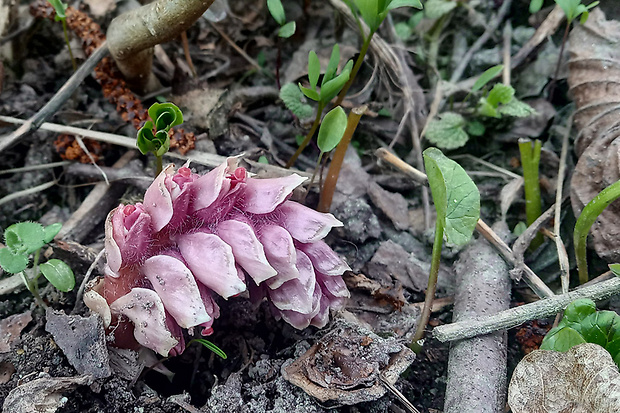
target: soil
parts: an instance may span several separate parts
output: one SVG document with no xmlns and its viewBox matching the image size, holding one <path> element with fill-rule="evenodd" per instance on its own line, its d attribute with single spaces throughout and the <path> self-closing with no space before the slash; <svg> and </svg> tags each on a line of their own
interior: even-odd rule
<svg viewBox="0 0 620 413">
<path fill-rule="evenodd" d="M 417 10 L 399 9 L 392 13 L 400 38 L 385 27 L 379 32 L 401 58 L 407 69 L 400 72 L 372 54 L 360 72 L 345 105 L 346 110 L 365 102 L 370 110 L 358 127 L 353 147 L 347 154 L 331 211 L 345 226 L 334 230 L 326 241 L 353 269 L 343 276 L 352 295 L 343 312 L 334 315 L 324 330 L 311 327 L 300 331 L 273 317 L 266 303 L 256 305 L 243 296 L 217 301 L 222 312 L 209 339 L 229 356 L 225 360 L 199 345 L 191 344 L 181 356 L 147 363 L 144 354 L 111 352 L 95 367 L 87 379 L 73 366 L 106 348 L 103 327 L 78 298 L 77 289 L 65 294 L 41 284 L 43 300 L 76 328 L 51 326 L 50 319 L 23 287 L 0 289 L 0 319 L 31 312 L 32 320 L 1 339 L 9 348 L 0 354 L 0 403 L 20 385 L 41 403 L 31 409 L 4 404 L 3 412 L 128 412 L 132 413 L 213 412 L 318 412 L 369 413 L 406 412 L 408 408 L 373 375 L 372 383 L 382 390 L 375 399 L 358 402 L 322 402 L 285 379 L 283 370 L 344 323 L 364 330 L 364 334 L 387 348 L 383 368 L 409 345 L 423 301 L 432 249 L 434 212 L 425 218 L 425 200 L 421 186 L 373 156 L 375 149 L 388 146 L 414 166 L 421 154 L 409 138 L 423 129 L 434 98 L 435 71 L 446 78 L 467 49 L 486 29 L 481 20 L 495 18 L 504 1 L 473 1 L 470 15 L 460 6 L 446 26 L 434 68 L 427 66 L 428 34 L 438 21 L 426 18 L 415 27 L 411 18 Z M 235 1 L 227 19 L 213 25 L 202 18 L 187 31 L 191 58 L 201 79 L 192 78 L 184 57 L 181 39 L 161 46 L 171 62 L 156 57 L 153 70 L 166 88 L 140 100 L 145 109 L 160 98 L 177 102 L 184 109 L 184 132 L 196 137 L 194 153 L 210 153 L 283 166 L 297 147 L 295 135 L 304 135 L 310 124 L 292 114 L 278 98 L 274 74 L 281 46 L 280 76 L 282 81 L 305 81 L 308 50 L 315 49 L 321 58 L 328 57 L 334 42 L 339 42 L 343 59 L 354 58 L 360 45 L 358 36 L 334 11 L 329 1 L 284 2 L 288 20 L 297 20 L 297 32 L 289 39 L 277 39 L 278 26 L 268 13 L 263 0 Z M 530 122 L 512 119 L 488 120 L 484 136 L 472 138 L 463 148 L 444 152 L 457 160 L 473 177 L 481 193 L 481 218 L 490 223 L 504 219 L 512 229 L 525 219 L 523 195 L 506 191 L 507 185 L 521 170 L 515 136 L 525 133 L 545 141 L 541 178 L 544 206 L 553 205 L 563 129 L 571 109 L 565 71 L 555 82 L 553 97 L 547 88 L 553 73 L 535 74 L 547 81 L 540 87 L 527 75 L 546 59 L 556 62 L 563 29 L 558 31 L 512 74 L 518 97 L 538 108 L 540 116 Z M 0 153 L 0 231 L 18 221 L 68 222 L 102 177 L 91 161 L 112 175 L 112 168 L 130 149 L 85 139 L 93 159 L 71 138 L 39 129 Z M 68 80 L 73 71 L 59 22 L 27 16 L 28 5 L 24 0 L 14 26 L 0 35 L 0 115 L 26 119 L 34 115 Z M 118 203 L 140 200 L 153 170 L 154 158 L 134 153 L 119 170 L 124 174 L 71 233 L 53 243 L 44 256 L 64 259 L 74 270 L 78 287 L 87 272 L 103 277 L 103 261 L 91 266 L 103 245 L 105 215 Z M 420 412 L 443 411 L 449 344 L 432 339 L 432 327 L 453 321 L 449 304 L 433 313 L 422 351 L 406 363 L 395 386 Z M 47 121 L 133 137 L 136 127 L 115 109 L 95 78 L 90 76 Z M 542 319 L 510 331 L 507 336 L 508 378 L 522 356 L 538 346 L 550 323 Z M 526 2 L 514 1 L 505 16 L 510 16 L 514 32 L 512 54 L 517 53 L 550 9 L 529 17 Z M 500 62 L 503 20 L 501 25 L 474 55 L 462 78 L 477 77 L 485 69 Z M 527 253 L 525 262 L 553 288 L 559 287 L 559 271 L 554 243 L 548 242 L 536 254 Z M 455 294 L 453 264 L 458 260 L 460 248 L 445 246 L 436 297 L 448 303 Z M 114 9 L 96 16 L 88 6 L 93 1 L 77 1 L 75 5 L 105 28 L 120 9 Z M 311 174 L 319 152 L 313 143 L 298 160 L 296 167 Z M 521 283 L 513 283 L 512 306 L 531 300 L 534 295 Z M 466 92 L 456 93 L 443 102 L 468 114 Z M 317 189 L 294 196 L 313 208 L 319 202 Z M 72 33 L 72 46 L 80 64 L 86 59 L 78 38 Z M 404 94 L 394 78 L 405 77 L 415 92 Z M 563 228 L 573 226 L 573 211 L 567 207 L 562 218 Z M 605 263 L 592 252 L 591 269 L 604 271 Z M 17 126 L 0 122 L 0 136 L 12 132 Z M 50 165 L 41 169 L 2 173 L 6 169 Z M 481 159 L 501 168 L 489 169 L 477 162 Z M 209 169 L 197 162 L 191 166 L 199 173 Z M 356 355 L 364 346 L 356 342 L 350 350 Z M 372 386 L 365 382 L 353 385 L 354 390 Z M 46 190 L 36 187 L 54 181 Z M 568 244 L 573 235 L 561 234 Z M 577 160 L 570 154 L 569 169 Z M 250 56 L 244 58 L 233 44 Z M 14 201 L 4 197 L 18 193 Z M 259 172 L 254 163 L 247 168 Z"/>
</svg>

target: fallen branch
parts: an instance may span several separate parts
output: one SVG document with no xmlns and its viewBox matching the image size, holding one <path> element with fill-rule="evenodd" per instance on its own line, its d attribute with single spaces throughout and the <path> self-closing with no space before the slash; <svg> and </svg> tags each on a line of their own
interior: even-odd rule
<svg viewBox="0 0 620 413">
<path fill-rule="evenodd" d="M 550 317 L 564 310 L 572 301 L 582 298 L 587 298 L 597 301 L 602 301 L 620 293 L 620 277 L 614 278 L 591 285 L 563 294 L 551 297 L 528 304 L 510 309 L 488 317 L 479 317 L 475 319 L 436 327 L 433 331 L 433 336 L 442 342 L 460 340 L 514 327 L 530 320 Z"/>
</svg>

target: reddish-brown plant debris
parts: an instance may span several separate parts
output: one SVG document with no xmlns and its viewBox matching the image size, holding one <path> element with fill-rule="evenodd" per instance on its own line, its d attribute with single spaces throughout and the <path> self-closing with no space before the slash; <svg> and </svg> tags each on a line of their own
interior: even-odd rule
<svg viewBox="0 0 620 413">
<path fill-rule="evenodd" d="M 552 326 L 551 323 L 544 320 L 532 320 L 534 321 L 529 321 L 517 328 L 516 339 L 521 346 L 522 351 L 526 354 L 528 354 L 533 351 L 539 349 L 543 339 Z"/>
<path fill-rule="evenodd" d="M 104 149 L 108 146 L 95 140 L 89 139 L 83 139 L 84 144 L 88 150 L 91 156 L 84 152 L 73 135 L 61 134 L 56 139 L 54 142 L 55 149 L 62 159 L 67 160 L 74 160 L 83 163 L 89 163 L 94 162 L 101 165 L 104 151 Z"/>
<path fill-rule="evenodd" d="M 124 121 L 131 122 L 136 129 L 140 129 L 149 116 L 141 102 L 126 84 L 111 57 L 106 57 L 95 67 L 95 76 L 102 88 L 104 96 L 112 103 L 116 105 L 116 110 Z M 72 31 L 81 39 L 84 52 L 88 56 L 104 43 L 105 37 L 99 25 L 95 22 L 84 12 L 70 6 L 66 10 L 66 20 L 68 28 Z M 170 148 L 178 149 L 180 153 L 185 154 L 190 150 L 195 148 L 195 137 L 193 133 L 185 133 L 183 129 L 177 129 L 171 136 Z M 54 19 L 55 12 L 52 6 L 46 0 L 37 0 L 30 5 L 30 12 L 34 17 Z"/>
</svg>

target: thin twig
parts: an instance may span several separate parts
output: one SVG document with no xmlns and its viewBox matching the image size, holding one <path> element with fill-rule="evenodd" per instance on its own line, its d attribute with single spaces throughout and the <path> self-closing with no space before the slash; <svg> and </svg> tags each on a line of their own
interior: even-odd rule
<svg viewBox="0 0 620 413">
<path fill-rule="evenodd" d="M 511 79 L 511 69 L 510 65 L 511 53 L 511 47 L 512 27 L 511 22 L 512 21 L 508 20 L 504 28 L 503 35 L 503 65 L 504 65 L 502 74 L 503 78 L 503 85 L 510 85 Z"/>
<path fill-rule="evenodd" d="M 217 31 L 220 36 L 226 40 L 235 51 L 240 55 L 249 63 L 253 66 L 259 71 L 263 70 L 256 60 L 251 57 L 242 49 L 224 32 L 213 22 L 209 22 L 212 27 Z"/>
<path fill-rule="evenodd" d="M 420 413 L 411 402 L 392 384 L 380 373 L 379 377 L 383 385 L 396 397 L 400 400 L 402 404 L 406 407 L 409 412 L 414 413 Z"/>
<path fill-rule="evenodd" d="M 48 182 L 36 186 L 12 193 L 0 199 L 0 206 L 6 203 L 22 197 L 34 194 L 45 190 L 57 184 L 56 180 Z"/>
<path fill-rule="evenodd" d="M 561 209 L 563 193 L 563 184 L 565 173 L 567 159 L 568 143 L 569 136 L 571 132 L 571 128 L 573 120 L 572 114 L 567 121 L 567 129 L 563 137 L 561 153 L 558 172 L 556 193 L 554 229 L 555 242 L 558 253 L 558 257 L 561 275 L 560 277 L 563 293 L 568 292 L 570 278 L 570 266 L 565 246 L 562 241 L 560 234 L 561 214 Z"/>
<path fill-rule="evenodd" d="M 73 309 L 71 314 L 75 314 L 82 304 L 83 303 L 82 298 L 87 284 L 93 271 L 96 268 L 97 264 L 104 254 L 106 249 L 104 247 L 97 255 L 88 269 L 84 277 L 76 295 L 76 301 Z"/>
<path fill-rule="evenodd" d="M 105 42 L 98 48 L 91 55 L 74 73 L 48 102 L 48 103 L 16 130 L 12 133 L 6 136 L 0 138 L 0 153 L 15 144 L 21 139 L 27 136 L 38 129 L 44 122 L 48 118 L 58 111 L 61 106 L 66 102 L 79 86 L 82 82 L 108 53 L 108 48 Z"/>
<path fill-rule="evenodd" d="M 551 297 L 521 306 L 509 309 L 488 317 L 480 317 L 475 319 L 436 327 L 433 331 L 433 336 L 443 342 L 464 339 L 514 327 L 530 320 L 550 317 L 563 310 L 574 300 L 582 298 L 587 298 L 597 301 L 602 301 L 620 293 L 620 277 L 615 277 L 609 280 L 585 287 L 563 294 Z"/>
<path fill-rule="evenodd" d="M 462 76 L 473 56 L 489 39 L 491 36 L 499 26 L 510 9 L 512 0 L 504 0 L 494 19 L 487 25 L 484 32 L 474 43 L 462 58 L 459 64 L 453 72 L 449 83 L 456 83 Z"/>
</svg>

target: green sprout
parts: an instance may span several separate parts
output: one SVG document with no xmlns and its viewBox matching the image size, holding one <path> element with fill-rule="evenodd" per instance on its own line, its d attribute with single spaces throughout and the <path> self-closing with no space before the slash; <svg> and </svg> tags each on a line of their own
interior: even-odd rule
<svg viewBox="0 0 620 413">
<path fill-rule="evenodd" d="M 620 316 L 613 311 L 596 311 L 596 304 L 591 299 L 583 298 L 574 301 L 568 305 L 558 326 L 550 330 L 543 339 L 540 349 L 565 352 L 574 346 L 584 343 L 595 343 L 605 348 L 611 355 L 615 363 L 620 366 Z"/>
<path fill-rule="evenodd" d="M 589 278 L 587 264 L 586 243 L 588 234 L 592 225 L 607 206 L 620 197 L 620 181 L 617 181 L 603 190 L 590 201 L 583 209 L 577 220 L 574 230 L 574 245 L 580 284 L 587 282 Z"/>
<path fill-rule="evenodd" d="M 175 105 L 171 103 L 155 103 L 149 108 L 148 113 L 152 121 L 147 121 L 137 134 L 137 146 L 140 151 L 144 155 L 152 151 L 156 158 L 156 168 L 155 177 L 162 171 L 162 156 L 169 150 L 170 144 L 169 132 L 172 127 L 183 123 L 183 115 L 180 109 Z"/>
<path fill-rule="evenodd" d="M 193 343 L 197 343 L 202 345 L 220 357 L 225 360 L 227 359 L 227 354 L 216 345 L 210 341 L 205 339 L 200 338 L 198 339 L 194 339 L 190 340 L 187 346 L 189 346 Z"/>
<path fill-rule="evenodd" d="M 309 89 L 299 84 L 300 91 L 308 98 L 318 103 L 316 116 L 310 130 L 295 153 L 289 160 L 286 165 L 287 168 L 291 167 L 304 149 L 309 143 L 320 125 L 322 113 L 326 106 L 342 89 L 349 78 L 353 64 L 353 61 L 348 61 L 340 74 L 337 74 L 338 65 L 340 61 L 340 53 L 338 43 L 333 48 L 330 58 L 319 89 L 317 90 L 318 83 L 321 72 L 320 62 L 316 53 L 312 50 L 309 54 L 308 63 L 308 67 Z"/>
<path fill-rule="evenodd" d="M 280 80 L 281 54 L 282 49 L 280 39 L 281 38 L 285 39 L 290 37 L 296 32 L 296 24 L 294 20 L 287 23 L 284 9 L 281 0 L 267 0 L 268 9 L 271 15 L 280 26 L 278 34 L 277 45 L 276 74 L 276 81 L 278 89 L 281 89 Z"/>
<path fill-rule="evenodd" d="M 423 337 L 426 326 L 430 317 L 432 302 L 434 298 L 441 256 L 441 252 L 444 236 L 449 243 L 456 245 L 464 245 L 470 240 L 479 218 L 480 212 L 480 194 L 475 184 L 460 165 L 448 158 L 438 148 L 427 148 L 423 154 L 425 167 L 437 215 L 429 278 L 423 310 L 411 344 L 412 348 L 418 348 L 417 341 Z"/>
<path fill-rule="evenodd" d="M 390 10 L 403 7 L 413 7 L 418 9 L 422 9 L 422 3 L 418 0 L 345 0 L 352 12 L 357 22 L 363 42 L 358 56 L 353 67 L 349 78 L 339 94 L 335 104 L 337 106 L 341 104 L 356 76 L 362 64 L 371 42 L 373 36 L 387 16 Z M 368 34 L 366 35 L 360 20 L 360 16 L 369 28 Z"/>
<path fill-rule="evenodd" d="M 595 1 L 587 5 L 581 4 L 581 0 L 555 0 L 555 3 L 561 7 L 565 14 L 567 19 L 567 24 L 569 25 L 578 17 L 580 17 L 580 23 L 583 24 L 586 22 L 589 16 L 589 10 L 598 5 L 600 1 Z"/>
<path fill-rule="evenodd" d="M 542 142 L 539 140 L 532 141 L 528 139 L 520 139 L 518 143 L 521 157 L 521 161 L 523 168 L 524 188 L 526 204 L 526 221 L 528 226 L 532 225 L 540 216 L 542 212 L 542 206 L 539 176 L 539 167 Z M 538 233 L 532 241 L 530 245 L 532 249 L 538 248 L 544 241 L 542 234 Z"/>
<path fill-rule="evenodd" d="M 68 5 L 64 3 L 60 0 L 49 0 L 49 2 L 53 7 L 56 13 L 55 21 L 61 21 L 62 23 L 65 41 L 67 45 L 71 60 L 74 72 L 77 69 L 77 65 L 73 55 L 71 47 L 69 42 L 67 26 L 65 13 Z"/>
<path fill-rule="evenodd" d="M 75 278 L 72 270 L 66 263 L 58 259 L 51 259 L 39 265 L 41 248 L 53 240 L 62 227 L 60 223 L 53 224 L 45 227 L 39 223 L 31 222 L 21 222 L 10 226 L 4 231 L 5 247 L 0 250 L 0 265 L 5 272 L 13 274 L 19 274 L 28 290 L 32 293 L 37 303 L 43 308 L 47 308 L 38 291 L 38 280 L 41 274 L 57 289 L 64 292 L 71 291 L 75 285 Z M 31 254 L 34 256 L 32 266 L 28 269 Z"/>
</svg>

